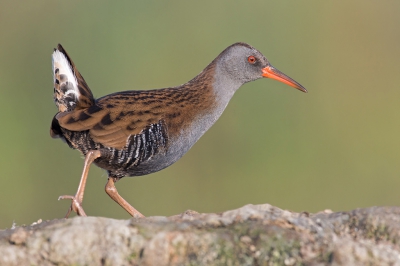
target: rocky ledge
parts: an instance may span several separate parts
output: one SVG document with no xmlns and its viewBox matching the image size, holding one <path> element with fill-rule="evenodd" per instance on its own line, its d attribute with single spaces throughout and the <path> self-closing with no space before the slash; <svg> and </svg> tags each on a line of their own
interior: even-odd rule
<svg viewBox="0 0 400 266">
<path fill-rule="evenodd" d="M 374 207 L 343 212 L 324 211 L 316 214 L 285 211 L 267 204 L 261 205 L 247 205 L 241 208 L 216 214 L 201 214 L 194 211 L 187 211 L 179 215 L 168 217 L 133 218 L 129 220 L 118 220 L 100 217 L 79 217 L 49 221 L 0 231 L 0 265 L 400 265 L 400 207 Z"/>
</svg>

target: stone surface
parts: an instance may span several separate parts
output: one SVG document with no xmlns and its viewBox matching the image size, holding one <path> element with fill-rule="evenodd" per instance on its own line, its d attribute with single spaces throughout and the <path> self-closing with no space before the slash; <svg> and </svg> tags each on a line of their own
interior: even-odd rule
<svg viewBox="0 0 400 266">
<path fill-rule="evenodd" d="M 315 214 L 290 212 L 265 204 L 263 205 L 247 205 L 241 208 L 218 214 L 200 214 L 194 211 L 190 211 L 171 217 L 153 217 L 125 220 L 118 220 L 100 217 L 79 217 L 42 222 L 27 226 L 0 231 L 0 265 L 400 265 L 400 207 L 375 207 L 344 212 L 333 213 L 328 210 Z"/>
</svg>

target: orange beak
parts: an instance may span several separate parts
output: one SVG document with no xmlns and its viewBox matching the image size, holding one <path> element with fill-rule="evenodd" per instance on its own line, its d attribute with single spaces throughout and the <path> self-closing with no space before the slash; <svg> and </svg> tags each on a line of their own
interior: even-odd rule
<svg viewBox="0 0 400 266">
<path fill-rule="evenodd" d="M 306 93 L 307 93 L 307 90 L 300 84 L 283 73 L 276 69 L 270 65 L 262 69 L 263 74 L 262 75 L 263 77 L 270 78 L 277 80 L 286 84 L 297 89 Z"/>
</svg>

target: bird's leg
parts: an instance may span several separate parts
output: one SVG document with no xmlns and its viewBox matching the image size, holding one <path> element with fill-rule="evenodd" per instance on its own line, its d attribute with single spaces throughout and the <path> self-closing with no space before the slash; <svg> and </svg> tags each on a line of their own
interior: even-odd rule
<svg viewBox="0 0 400 266">
<path fill-rule="evenodd" d="M 120 196 L 115 186 L 115 182 L 117 182 L 118 178 L 109 177 L 106 185 L 105 188 L 106 193 L 117 203 L 123 208 L 133 217 L 146 217 L 138 211 L 132 206 L 124 199 Z"/>
<path fill-rule="evenodd" d="M 71 199 L 72 201 L 71 205 L 65 217 L 66 219 L 69 216 L 72 210 L 78 214 L 80 216 L 87 216 L 83 209 L 82 204 L 84 193 L 87 178 L 90 166 L 93 162 L 93 161 L 101 156 L 101 154 L 100 150 L 92 150 L 87 153 L 85 158 L 83 171 L 82 174 L 78 188 L 76 193 L 75 196 L 67 195 L 60 196 L 59 199 Z"/>
</svg>

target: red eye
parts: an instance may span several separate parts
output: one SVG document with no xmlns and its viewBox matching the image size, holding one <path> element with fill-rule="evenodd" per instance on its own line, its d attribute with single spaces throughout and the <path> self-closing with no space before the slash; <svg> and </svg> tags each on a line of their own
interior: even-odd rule
<svg viewBox="0 0 400 266">
<path fill-rule="evenodd" d="M 253 64 L 257 61 L 255 57 L 253 56 L 249 56 L 247 59 L 250 64 Z"/>
</svg>

